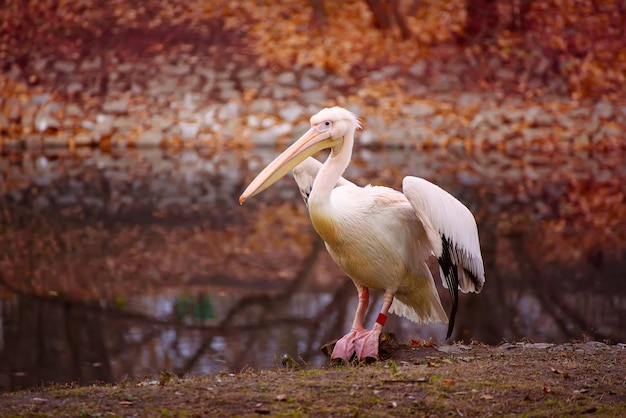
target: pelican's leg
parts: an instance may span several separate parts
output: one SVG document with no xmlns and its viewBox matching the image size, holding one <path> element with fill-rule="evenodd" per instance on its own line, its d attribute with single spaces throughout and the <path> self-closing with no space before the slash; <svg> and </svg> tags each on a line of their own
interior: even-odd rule
<svg viewBox="0 0 626 418">
<path fill-rule="evenodd" d="M 357 356 L 360 360 L 369 357 L 378 359 L 379 338 L 387 318 L 387 315 L 393 301 L 394 297 L 393 293 L 385 292 L 383 299 L 384 299 L 382 307 L 377 319 L 371 331 L 360 332 L 354 339 L 354 345 Z"/>
<path fill-rule="evenodd" d="M 354 341 L 356 337 L 365 331 L 363 326 L 365 314 L 369 303 L 369 289 L 367 288 L 357 286 L 358 292 L 358 305 L 352 327 L 350 332 L 337 341 L 332 353 L 331 358 L 340 358 L 349 361 L 352 356 L 355 352 L 355 348 Z"/>
</svg>

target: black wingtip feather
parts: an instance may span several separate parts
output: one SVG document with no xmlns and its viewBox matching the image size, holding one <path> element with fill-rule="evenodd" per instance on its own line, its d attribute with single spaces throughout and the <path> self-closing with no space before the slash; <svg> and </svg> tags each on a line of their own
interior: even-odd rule
<svg viewBox="0 0 626 418">
<path fill-rule="evenodd" d="M 478 293 L 481 291 L 484 283 L 484 279 L 483 281 L 479 280 L 477 276 L 472 272 L 469 270 L 465 268 L 463 268 L 465 274 L 472 282 L 474 286 L 475 292 Z"/>
<path fill-rule="evenodd" d="M 455 318 L 458 306 L 458 290 L 459 284 L 457 267 L 453 260 L 450 252 L 451 250 L 451 243 L 444 234 L 442 236 L 442 253 L 438 260 L 440 266 L 442 271 L 450 294 L 452 305 L 451 313 L 450 314 L 446 339 L 451 337 L 455 322 Z"/>
<path fill-rule="evenodd" d="M 453 291 L 451 287 L 449 287 L 450 294 L 453 301 L 450 315 L 449 320 L 447 332 L 446 339 L 450 339 L 455 323 L 455 318 L 458 306 L 457 300 L 458 296 L 458 286 Z M 456 276 L 456 269 L 454 273 Z"/>
</svg>

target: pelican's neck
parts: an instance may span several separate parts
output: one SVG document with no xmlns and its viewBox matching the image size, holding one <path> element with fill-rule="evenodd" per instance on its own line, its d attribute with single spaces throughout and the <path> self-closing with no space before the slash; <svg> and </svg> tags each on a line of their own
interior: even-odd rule
<svg viewBox="0 0 626 418">
<path fill-rule="evenodd" d="M 344 172 L 349 164 L 351 157 L 354 140 L 355 131 L 351 129 L 344 137 L 344 139 L 338 147 L 331 149 L 331 153 L 315 178 L 309 199 L 309 208 L 321 208 L 330 206 L 330 199 L 332 191 L 337 182 Z"/>
</svg>

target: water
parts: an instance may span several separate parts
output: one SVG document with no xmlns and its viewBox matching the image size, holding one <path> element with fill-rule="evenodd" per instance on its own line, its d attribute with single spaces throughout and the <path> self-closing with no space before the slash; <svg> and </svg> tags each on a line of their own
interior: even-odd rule
<svg viewBox="0 0 626 418">
<path fill-rule="evenodd" d="M 166 151 L 154 149 L 105 154 L 94 151 L 7 154 L 0 162 L 3 179 L 0 200 L 0 388 L 9 389 L 49 382 L 115 382 L 127 377 L 157 377 L 161 370 L 190 374 L 278 367 L 284 354 L 313 365 L 325 361 L 318 347 L 348 331 L 356 305 L 356 290 L 332 262 L 311 227 L 293 180 L 287 178 L 240 207 L 236 199 L 247 183 L 277 151 L 273 150 L 242 150 L 220 153 L 204 149 Z M 403 174 L 415 174 L 437 182 L 469 206 L 478 220 L 487 281 L 480 295 L 462 295 L 453 339 L 494 344 L 507 340 L 524 339 L 546 342 L 592 339 L 626 341 L 626 202 L 625 198 L 626 162 L 624 153 L 466 152 L 462 150 L 358 150 L 346 176 L 358 184 L 375 183 L 399 188 Z M 422 327 L 391 315 L 386 328 L 403 338 L 445 338 L 445 324 Z M 382 300 L 376 292 L 368 317 L 371 324 Z M 440 289 L 447 310 L 446 290 Z"/>
</svg>

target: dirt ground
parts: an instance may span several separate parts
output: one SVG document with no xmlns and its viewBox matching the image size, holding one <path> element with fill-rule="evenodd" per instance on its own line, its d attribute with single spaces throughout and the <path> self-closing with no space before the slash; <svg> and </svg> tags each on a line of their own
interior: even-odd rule
<svg viewBox="0 0 626 418">
<path fill-rule="evenodd" d="M 626 416 L 626 348 L 623 344 L 611 345 L 595 342 L 556 345 L 539 343 L 506 343 L 496 347 L 479 344 L 439 346 L 412 341 L 402 344 L 381 346 L 381 354 L 390 358 L 372 364 L 350 365 L 329 364 L 320 368 L 308 368 L 291 359 L 283 360 L 284 368 L 271 371 L 244 370 L 236 374 L 223 373 L 198 377 L 179 378 L 164 370 L 160 376 L 139 381 L 126 381 L 113 385 L 46 387 L 30 390 L 0 394 L 0 415 L 5 416 L 244 416 L 270 415 L 277 416 L 508 416 L 550 416 L 563 415 Z"/>
</svg>

